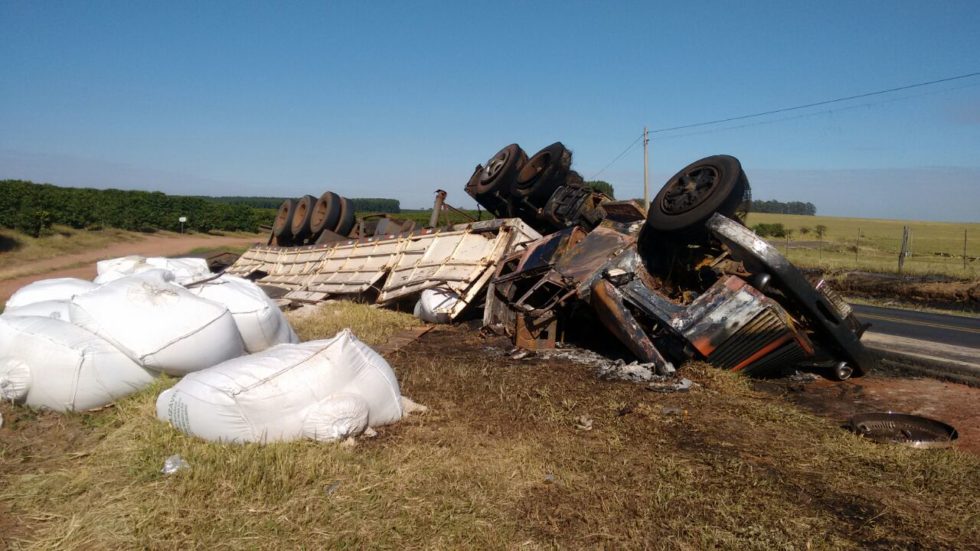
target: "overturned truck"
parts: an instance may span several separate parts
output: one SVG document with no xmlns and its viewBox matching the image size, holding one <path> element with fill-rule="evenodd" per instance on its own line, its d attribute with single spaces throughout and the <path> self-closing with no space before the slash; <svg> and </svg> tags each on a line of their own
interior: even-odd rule
<svg viewBox="0 0 980 551">
<path fill-rule="evenodd" d="M 866 327 L 824 281 L 812 282 L 773 247 L 743 225 L 751 194 L 748 180 L 737 158 L 721 154 L 696 161 L 675 174 L 654 198 L 648 211 L 633 201 L 616 201 L 587 187 L 580 175 L 571 169 L 572 152 L 558 142 L 529 157 L 517 144 L 510 144 L 474 170 L 464 189 L 496 218 L 443 227 L 416 228 L 392 219 L 346 221 L 345 232 L 322 233 L 301 245 L 274 229 L 269 244 L 248 249 L 228 270 L 280 290 L 285 301 L 317 301 L 332 297 L 357 296 L 385 305 L 415 299 L 423 289 L 447 289 L 460 298 L 446 305 L 449 320 L 482 312 L 484 328 L 511 336 L 518 347 L 534 349 L 552 347 L 556 343 L 603 327 L 637 359 L 667 374 L 686 359 L 703 359 L 719 367 L 761 376 L 790 368 L 817 371 L 838 379 L 865 374 L 876 362 L 859 340 Z M 277 229 L 286 223 L 300 227 L 294 234 L 313 235 L 301 227 L 308 214 L 295 209 L 277 218 Z M 431 227 L 445 196 L 439 195 Z"/>
</svg>

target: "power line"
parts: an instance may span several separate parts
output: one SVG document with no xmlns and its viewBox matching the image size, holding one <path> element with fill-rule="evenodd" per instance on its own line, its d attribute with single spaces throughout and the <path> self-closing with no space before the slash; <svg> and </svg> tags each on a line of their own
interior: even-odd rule
<svg viewBox="0 0 980 551">
<path fill-rule="evenodd" d="M 980 83 L 976 83 L 943 90 L 928 92 L 906 96 L 827 109 L 772 119 L 716 128 L 712 128 L 659 137 L 658 141 L 669 140 L 741 129 L 757 126 L 776 124 L 782 122 L 854 110 L 862 108 L 868 108 L 884 104 L 914 99 L 953 90 L 958 90 L 978 86 Z"/>
<path fill-rule="evenodd" d="M 948 82 L 972 78 L 980 76 L 980 72 L 975 72 L 929 81 L 922 82 L 881 90 L 816 102 L 755 113 L 689 124 L 650 130 L 650 134 L 667 132 L 725 123 L 820 106 L 891 93 Z M 640 134 L 618 155 L 589 179 L 595 179 L 624 156 L 638 143 L 643 139 L 644 135 Z M 740 128 L 752 125 L 741 125 L 721 130 Z"/>
<path fill-rule="evenodd" d="M 650 130 L 650 133 L 658 133 L 724 123 L 791 111 L 809 108 L 890 93 L 926 86 L 980 76 L 980 71 L 967 74 L 892 88 L 806 104 L 790 107 L 776 109 L 750 114 L 696 123 Z"/>
<path fill-rule="evenodd" d="M 643 134 L 640 134 L 632 143 L 610 162 L 597 172 L 593 174 L 590 180 L 594 180 L 607 169 L 629 152 L 644 136 Z"/>
</svg>

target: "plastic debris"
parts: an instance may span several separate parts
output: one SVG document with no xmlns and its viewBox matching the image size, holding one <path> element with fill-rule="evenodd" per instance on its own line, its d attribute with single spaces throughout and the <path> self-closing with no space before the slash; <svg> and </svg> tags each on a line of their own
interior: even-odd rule
<svg viewBox="0 0 980 551">
<path fill-rule="evenodd" d="M 175 454 L 168 457 L 165 461 L 161 472 L 166 475 L 170 475 L 185 469 L 190 469 L 190 464 L 179 455 Z"/>
<path fill-rule="evenodd" d="M 593 426 L 593 420 L 587 416 L 583 415 L 576 418 L 575 428 L 579 430 L 588 431 L 592 430 Z"/>
</svg>

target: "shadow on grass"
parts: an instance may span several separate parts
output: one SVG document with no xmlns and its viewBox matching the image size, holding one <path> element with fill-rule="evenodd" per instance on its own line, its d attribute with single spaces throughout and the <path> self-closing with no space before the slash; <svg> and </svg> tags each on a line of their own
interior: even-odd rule
<svg viewBox="0 0 980 551">
<path fill-rule="evenodd" d="M 4 235 L 0 235 L 0 252 L 9 252 L 17 250 L 22 247 L 22 243 L 15 238 Z"/>
</svg>

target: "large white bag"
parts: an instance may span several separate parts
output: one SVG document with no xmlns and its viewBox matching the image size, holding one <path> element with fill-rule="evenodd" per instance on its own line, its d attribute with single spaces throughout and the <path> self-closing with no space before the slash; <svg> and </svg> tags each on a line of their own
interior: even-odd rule
<svg viewBox="0 0 980 551">
<path fill-rule="evenodd" d="M 98 288 L 97 284 L 85 280 L 74 278 L 56 278 L 36 281 L 20 288 L 6 301 L 5 311 L 43 301 L 58 300 L 70 300 L 73 296 L 85 293 Z"/>
<path fill-rule="evenodd" d="M 415 316 L 426 322 L 446 324 L 451 322 L 450 314 L 452 309 L 456 307 L 460 300 L 459 295 L 448 289 L 437 288 L 433 289 L 427 289 L 422 292 L 414 310 Z"/>
<path fill-rule="evenodd" d="M 251 281 L 228 274 L 224 274 L 217 278 L 188 288 L 193 294 L 226 306 L 231 313 L 242 337 L 246 351 L 250 353 L 256 353 L 278 344 L 299 342 L 299 338 L 294 332 L 277 304 L 270 299 L 260 287 Z"/>
<path fill-rule="evenodd" d="M 20 316 L 18 317 L 33 316 L 51 318 L 69 322 L 69 307 L 70 301 L 66 299 L 64 300 L 47 300 L 16 307 L 6 307 L 1 317 Z"/>
<path fill-rule="evenodd" d="M 147 257 L 132 255 L 97 262 L 97 276 L 94 281 L 97 284 L 106 284 L 124 277 L 156 269 L 163 269 L 171 274 L 170 279 L 181 285 L 206 278 L 212 275 L 205 260 L 200 258 L 181 258 Z"/>
<path fill-rule="evenodd" d="M 0 397 L 32 406 L 60 411 L 80 411 L 100 407 L 141 389 L 153 381 L 155 374 L 139 366 L 114 346 L 92 333 L 65 321 L 39 317 L 0 317 Z"/>
<path fill-rule="evenodd" d="M 398 421 L 403 413 L 398 382 L 391 368 L 383 358 L 351 334 L 350 330 L 344 330 L 331 339 L 294 344 L 282 344 L 259 353 L 231 360 L 207 370 L 188 375 L 157 398 L 157 416 L 185 433 L 213 441 L 256 442 L 289 441 L 305 437 L 317 440 L 332 440 L 359 434 L 367 426 L 378 426 Z"/>
<path fill-rule="evenodd" d="M 210 367 L 228 359 L 240 356 L 244 350 L 242 340 L 231 314 L 223 305 L 195 296 L 184 288 L 166 281 L 166 272 L 162 270 L 151 270 L 114 281 L 83 295 L 76 296 L 69 306 L 71 322 L 85 328 L 109 341 L 135 361 L 144 367 L 175 375 L 180 375 Z"/>
</svg>

